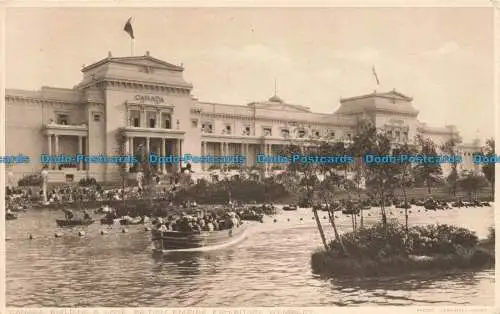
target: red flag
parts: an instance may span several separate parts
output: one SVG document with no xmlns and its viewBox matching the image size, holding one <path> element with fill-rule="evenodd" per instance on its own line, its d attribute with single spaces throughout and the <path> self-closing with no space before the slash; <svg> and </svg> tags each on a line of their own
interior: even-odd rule
<svg viewBox="0 0 500 314">
<path fill-rule="evenodd" d="M 124 31 L 128 33 L 131 38 L 131 39 L 135 39 L 132 26 L 131 21 L 131 16 L 126 23 L 124 27 Z"/>
</svg>

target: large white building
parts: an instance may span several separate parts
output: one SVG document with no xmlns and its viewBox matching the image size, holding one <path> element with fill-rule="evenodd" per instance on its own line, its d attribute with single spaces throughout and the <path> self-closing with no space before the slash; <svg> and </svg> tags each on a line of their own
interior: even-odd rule
<svg viewBox="0 0 500 314">
<path fill-rule="evenodd" d="M 32 163 L 16 165 L 10 170 L 16 180 L 29 173 L 41 171 L 40 154 L 58 155 L 62 154 L 117 155 L 117 132 L 124 131 L 127 138 L 125 149 L 131 154 L 141 145 L 157 155 L 227 155 L 242 154 L 248 156 L 247 166 L 254 165 L 258 153 L 274 154 L 284 145 L 328 138 L 346 141 L 353 137 L 361 120 L 368 119 L 391 136 L 394 142 L 411 142 L 417 134 L 432 138 L 438 145 L 453 136 L 460 136 L 455 126 L 431 127 L 417 120 L 418 112 L 412 104 L 412 98 L 394 90 L 382 93 L 376 92 L 360 96 L 342 99 L 340 108 L 333 114 L 314 113 L 307 107 L 288 103 L 275 95 L 266 101 L 258 101 L 243 105 L 224 104 L 201 101 L 192 96 L 192 85 L 183 79 L 184 68 L 152 57 L 148 52 L 145 56 L 125 57 L 108 57 L 82 69 L 83 80 L 72 89 L 42 87 L 40 91 L 6 90 L 6 151 L 8 155 L 24 154 L 31 157 Z M 118 179 L 116 166 L 112 164 L 81 164 L 50 167 L 49 181 L 58 182 L 77 180 L 85 176 L 95 177 L 98 181 L 110 181 Z M 481 150 L 479 142 L 460 146 L 465 162 L 461 167 L 472 168 L 471 153 Z M 179 169 L 180 164 L 158 166 L 158 171 L 166 174 Z M 198 174 L 206 174 L 211 166 L 193 163 L 193 170 Z"/>
</svg>

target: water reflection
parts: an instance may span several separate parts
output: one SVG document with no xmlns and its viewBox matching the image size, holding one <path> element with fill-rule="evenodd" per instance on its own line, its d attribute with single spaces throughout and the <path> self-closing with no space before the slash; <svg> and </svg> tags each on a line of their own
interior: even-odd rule
<svg viewBox="0 0 500 314">
<path fill-rule="evenodd" d="M 94 224 L 85 228 L 86 236 L 78 236 L 78 229 L 62 230 L 53 225 L 59 212 L 32 212 L 21 215 L 19 219 L 7 225 L 7 234 L 12 240 L 6 242 L 7 256 L 7 306 L 36 307 L 70 307 L 74 306 L 119 307 L 246 306 L 286 306 L 422 305 L 461 304 L 492 305 L 494 298 L 494 269 L 473 273 L 441 275 L 429 273 L 402 277 L 355 280 L 324 280 L 311 273 L 310 255 L 321 243 L 314 221 L 309 219 L 311 214 L 308 210 L 278 215 L 276 224 L 272 221 L 254 226 L 247 239 L 237 246 L 226 250 L 206 252 L 172 252 L 162 256 L 152 254 L 151 235 L 141 226 L 130 226 L 127 233 L 122 233 L 122 227 L 116 225 L 103 235 L 99 232 L 106 227 Z M 493 219 L 493 210 L 483 208 L 450 214 L 453 223 L 459 222 L 465 228 L 470 222 L 476 230 L 487 229 Z M 447 222 L 444 214 L 430 212 L 412 220 L 420 223 L 440 221 Z M 340 217 L 338 223 L 343 230 L 349 230 L 349 218 Z M 26 239 L 29 232 L 36 232 L 34 240 Z M 328 237 L 334 236 L 326 223 L 325 230 Z M 64 233 L 61 238 L 54 238 L 55 231 Z"/>
</svg>

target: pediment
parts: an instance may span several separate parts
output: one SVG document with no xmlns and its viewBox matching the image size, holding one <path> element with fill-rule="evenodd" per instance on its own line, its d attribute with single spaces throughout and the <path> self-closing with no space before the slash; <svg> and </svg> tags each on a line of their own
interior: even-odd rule
<svg viewBox="0 0 500 314">
<path fill-rule="evenodd" d="M 412 101 L 412 98 L 394 90 L 387 93 L 381 94 L 379 95 L 381 96 L 388 97 L 392 99 L 397 99 L 407 101 Z"/>
<path fill-rule="evenodd" d="M 251 103 L 248 105 L 259 109 L 264 109 L 280 111 L 292 112 L 301 113 L 309 113 L 310 109 L 306 107 L 298 105 L 294 105 L 282 103 L 268 102 L 263 102 L 259 103 Z"/>
<path fill-rule="evenodd" d="M 105 64 L 114 63 L 130 65 L 135 65 L 147 68 L 156 68 L 168 70 L 179 71 L 184 71 L 183 67 L 179 66 L 154 58 L 150 56 L 146 55 L 147 56 L 123 57 L 109 57 L 86 67 L 82 69 L 82 72 L 86 72 L 90 70 L 101 66 Z"/>
<path fill-rule="evenodd" d="M 135 65 L 154 68 L 159 68 L 169 70 L 178 70 L 182 69 L 182 68 L 178 66 L 161 60 L 146 56 L 143 57 L 115 58 L 114 62 L 119 63 Z"/>
</svg>

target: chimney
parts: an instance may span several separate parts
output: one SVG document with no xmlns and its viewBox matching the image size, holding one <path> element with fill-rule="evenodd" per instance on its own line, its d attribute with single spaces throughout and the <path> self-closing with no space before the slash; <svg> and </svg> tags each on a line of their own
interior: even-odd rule
<svg viewBox="0 0 500 314">
<path fill-rule="evenodd" d="M 146 56 L 150 56 L 150 52 L 148 51 L 146 51 Z"/>
<path fill-rule="evenodd" d="M 112 55 L 111 51 L 108 51 L 108 58 L 111 58 L 112 56 Z"/>
</svg>

